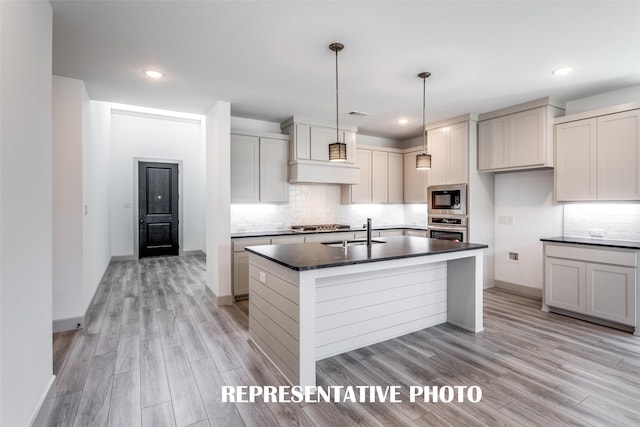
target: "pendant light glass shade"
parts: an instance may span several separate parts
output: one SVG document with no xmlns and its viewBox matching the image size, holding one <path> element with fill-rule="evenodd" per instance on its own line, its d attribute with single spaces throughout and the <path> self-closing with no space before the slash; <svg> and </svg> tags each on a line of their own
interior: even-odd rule
<svg viewBox="0 0 640 427">
<path fill-rule="evenodd" d="M 347 147 L 345 143 L 340 142 L 339 133 L 339 119 L 338 88 L 338 52 L 344 48 L 344 45 L 340 43 L 333 43 L 329 45 L 329 49 L 335 53 L 336 57 L 336 142 L 329 144 L 329 161 L 334 162 L 346 162 L 347 158 Z"/>
<path fill-rule="evenodd" d="M 416 156 L 416 169 L 421 170 L 426 170 L 431 169 L 431 155 L 429 154 L 421 153 Z"/>
<path fill-rule="evenodd" d="M 416 156 L 416 169 L 421 170 L 427 170 L 431 169 L 431 155 L 427 154 L 426 135 L 426 100 L 426 79 L 432 74 L 429 72 L 423 72 L 419 74 L 418 73 L 418 77 L 423 79 L 423 114 L 422 112 L 423 123 L 422 127 L 423 131 L 423 152 Z"/>
<path fill-rule="evenodd" d="M 347 148 L 346 143 L 336 142 L 329 145 L 329 160 L 333 162 L 345 162 L 347 158 L 346 154 Z"/>
</svg>

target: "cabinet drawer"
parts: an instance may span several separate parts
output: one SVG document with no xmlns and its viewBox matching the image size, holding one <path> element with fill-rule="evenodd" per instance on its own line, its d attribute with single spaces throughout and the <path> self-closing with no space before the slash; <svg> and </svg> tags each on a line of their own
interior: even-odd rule
<svg viewBox="0 0 640 427">
<path fill-rule="evenodd" d="M 612 264 L 633 267 L 637 267 L 637 254 L 634 252 L 613 250 L 611 249 L 595 249 L 577 246 L 551 245 L 547 244 L 545 248 L 545 256 L 551 257 L 580 260 L 580 261 L 601 263 L 606 264 Z"/>
<path fill-rule="evenodd" d="M 350 240 L 354 238 L 354 232 L 343 233 L 327 233 L 326 234 L 322 233 L 311 235 L 305 236 L 305 242 L 325 242 L 346 240 Z"/>
<path fill-rule="evenodd" d="M 303 235 L 299 235 L 297 236 L 283 236 L 275 237 L 271 239 L 271 244 L 293 244 L 304 243 L 305 240 Z"/>
<path fill-rule="evenodd" d="M 270 238 L 249 238 L 247 239 L 233 239 L 233 252 L 239 252 L 244 251 L 246 246 L 268 245 L 272 243 Z"/>
</svg>

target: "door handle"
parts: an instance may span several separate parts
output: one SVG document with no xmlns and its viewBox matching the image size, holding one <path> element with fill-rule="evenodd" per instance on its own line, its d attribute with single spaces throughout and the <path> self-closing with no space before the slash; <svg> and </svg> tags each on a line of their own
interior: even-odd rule
<svg viewBox="0 0 640 427">
<path fill-rule="evenodd" d="M 140 223 L 144 223 L 145 222 L 144 218 L 140 218 L 139 221 Z"/>
</svg>

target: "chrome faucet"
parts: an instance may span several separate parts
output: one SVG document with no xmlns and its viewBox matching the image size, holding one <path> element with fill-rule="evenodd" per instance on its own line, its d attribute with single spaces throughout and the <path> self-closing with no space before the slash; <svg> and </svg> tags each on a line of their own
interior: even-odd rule
<svg viewBox="0 0 640 427">
<path fill-rule="evenodd" d="M 372 232 L 371 228 L 372 220 L 371 218 L 367 218 L 367 223 L 363 224 L 363 228 L 366 228 L 366 242 L 367 246 L 371 246 L 372 244 Z"/>
</svg>

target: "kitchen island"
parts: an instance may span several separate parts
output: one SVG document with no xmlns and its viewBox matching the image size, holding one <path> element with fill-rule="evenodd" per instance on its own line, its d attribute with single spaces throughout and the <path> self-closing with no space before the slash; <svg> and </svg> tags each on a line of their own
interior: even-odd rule
<svg viewBox="0 0 640 427">
<path fill-rule="evenodd" d="M 251 338 L 293 385 L 316 386 L 315 361 L 446 322 L 476 333 L 482 331 L 483 250 L 485 245 L 403 236 L 376 239 L 383 243 L 342 247 L 318 243 L 254 246 L 245 248 L 250 254 L 249 334 Z"/>
</svg>

